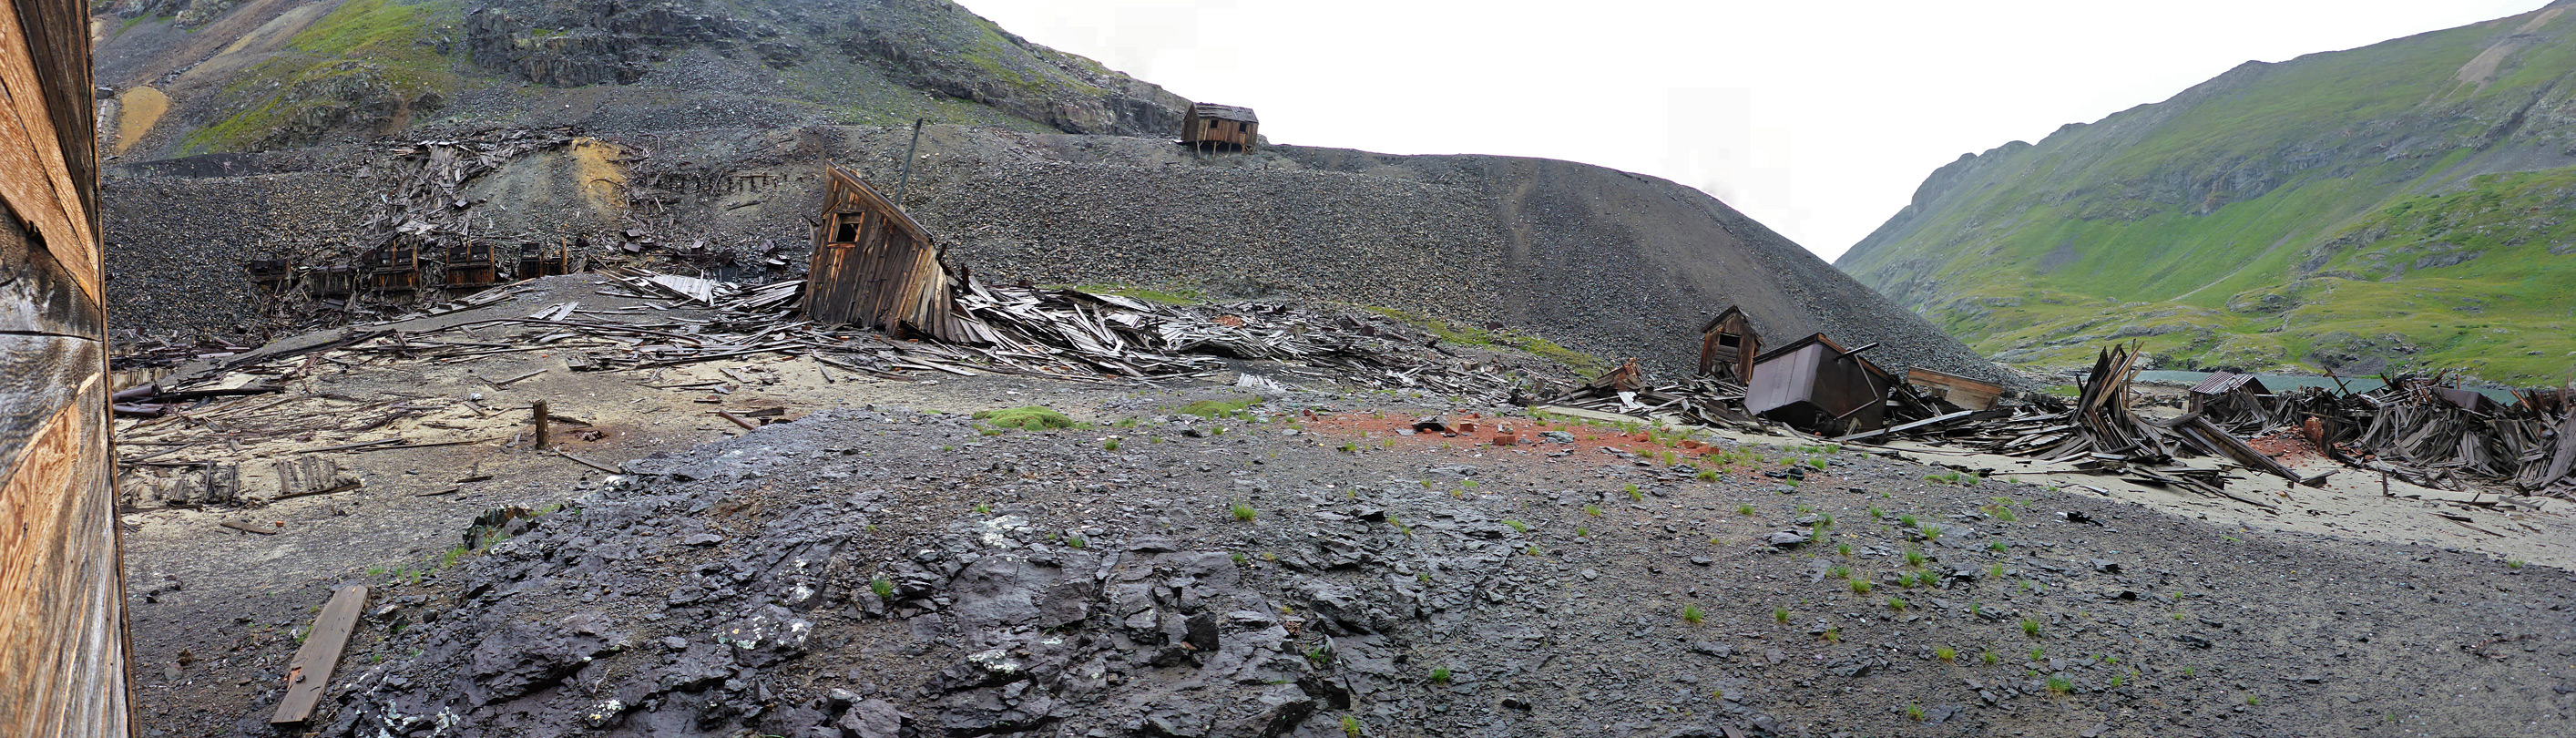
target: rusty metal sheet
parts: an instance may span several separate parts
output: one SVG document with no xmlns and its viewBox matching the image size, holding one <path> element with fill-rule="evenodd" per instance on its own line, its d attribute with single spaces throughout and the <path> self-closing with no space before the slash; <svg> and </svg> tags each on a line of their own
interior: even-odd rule
<svg viewBox="0 0 2576 738">
<path fill-rule="evenodd" d="M 367 599 L 369 588 L 363 585 L 346 585 L 336 589 L 333 596 L 324 607 L 290 663 L 286 692 L 270 722 L 274 724 L 300 723 L 310 718 L 320 701 Z"/>
</svg>

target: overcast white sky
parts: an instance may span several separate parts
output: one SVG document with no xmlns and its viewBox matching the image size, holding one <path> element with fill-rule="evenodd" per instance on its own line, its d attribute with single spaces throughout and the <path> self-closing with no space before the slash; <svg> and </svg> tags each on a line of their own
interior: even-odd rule
<svg viewBox="0 0 2576 738">
<path fill-rule="evenodd" d="M 1669 178 L 1707 191 L 1831 260 L 1904 206 L 1922 179 L 1940 164 L 2017 139 L 2036 142 L 2058 127 L 2166 98 L 2249 59 L 2276 61 L 2531 11 L 2548 0 L 2164 0 L 2114 3 L 2095 0 L 1553 0 L 957 0 L 1031 41 L 1092 58 L 1193 100 L 1255 107 L 1272 142 L 1411 154 L 1488 153 L 1568 159 Z"/>
</svg>

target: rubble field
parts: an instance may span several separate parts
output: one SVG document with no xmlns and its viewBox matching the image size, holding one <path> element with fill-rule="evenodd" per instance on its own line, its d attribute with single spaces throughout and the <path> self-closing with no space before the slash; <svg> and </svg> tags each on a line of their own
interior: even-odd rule
<svg viewBox="0 0 2576 738">
<path fill-rule="evenodd" d="M 1933 450 L 1658 427 L 1576 412 L 1535 417 L 1501 397 L 1360 386 L 1269 361 L 1236 361 L 1199 377 L 1104 381 L 951 371 L 852 372 L 800 357 L 742 356 L 648 369 L 572 371 L 580 350 L 407 360 L 308 353 L 280 393 L 225 399 L 127 425 L 122 453 L 136 464 L 126 521 L 138 696 L 148 734 L 178 736 L 982 736 L 2486 735 L 2567 733 L 2576 703 L 2576 584 L 2558 550 L 2570 524 L 2557 510 L 2479 514 L 2480 528 L 2317 529 L 2319 503 L 2210 515 L 2232 500 L 2128 486 L 1968 473 Z M 311 722 L 272 729 L 290 658 L 335 586 L 368 585 L 365 612 Z M 662 314 L 561 278 L 504 302 L 404 325 L 418 330 L 534 311 Z M 187 476 L 189 463 L 328 457 L 332 472 L 246 470 L 228 497 Z M 2323 491 L 2290 494 L 2419 518 L 2439 501 Z M 529 401 L 549 400 L 556 453 L 528 447 Z M 337 332 L 269 348 L 329 344 Z"/>
</svg>

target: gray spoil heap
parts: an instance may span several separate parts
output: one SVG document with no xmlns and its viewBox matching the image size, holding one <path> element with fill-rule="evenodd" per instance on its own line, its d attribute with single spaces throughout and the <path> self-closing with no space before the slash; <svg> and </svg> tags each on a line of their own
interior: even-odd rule
<svg viewBox="0 0 2576 738">
<path fill-rule="evenodd" d="M 1693 366 L 1699 324 L 1728 305 L 1741 305 L 1775 344 L 1820 331 L 1849 346 L 1879 343 L 1870 358 L 1899 371 L 1918 366 L 1998 381 L 2002 372 L 1962 345 L 1767 228 L 1703 193 L 1665 180 L 1570 162 L 1495 156 L 1396 156 L 1337 149 L 1271 146 L 1250 154 L 1199 155 L 1159 139 L 1013 132 L 966 126 L 932 126 L 923 141 L 908 203 L 957 260 L 984 280 L 1136 284 L 1235 297 L 1281 294 L 1391 308 L 1463 324 L 1504 326 L 1608 358 L 1635 356 L 1668 373 Z M 611 249 L 622 231 L 641 229 L 663 244 L 704 243 L 749 252 L 781 244 L 801 267 L 823 162 L 836 161 L 893 190 L 908 129 L 809 125 L 803 128 L 593 132 L 627 150 L 625 211 L 599 212 L 576 194 L 588 172 L 560 151 L 524 156 L 467 186 L 478 227 L 499 236 L 545 241 L 582 234 Z M 344 238 L 351 223 L 332 204 L 360 205 L 373 149 L 344 147 L 228 157 L 218 167 L 191 160 L 116 167 L 109 194 L 111 301 L 123 327 L 221 334 L 259 325 L 238 265 L 266 242 Z"/>
</svg>

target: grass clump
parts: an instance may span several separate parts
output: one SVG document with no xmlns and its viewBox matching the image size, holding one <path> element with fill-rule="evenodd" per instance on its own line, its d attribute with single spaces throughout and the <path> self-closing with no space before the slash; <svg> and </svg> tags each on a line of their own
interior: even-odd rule
<svg viewBox="0 0 2576 738">
<path fill-rule="evenodd" d="M 1740 515 L 1747 516 L 1752 516 L 1756 514 L 1755 507 L 1748 503 L 1739 505 L 1737 511 Z"/>
<path fill-rule="evenodd" d="M 977 514 L 991 514 L 992 508 L 989 503 L 979 503 L 972 507 L 972 511 Z"/>
<path fill-rule="evenodd" d="M 1363 734 L 1362 726 L 1354 716 L 1346 715 L 1341 718 L 1341 726 L 1347 738 L 1360 738 Z"/>
<path fill-rule="evenodd" d="M 1451 681 L 1453 674 L 1449 668 L 1443 667 L 1434 667 L 1430 673 L 1430 678 L 1433 683 L 1445 684 Z"/>
<path fill-rule="evenodd" d="M 1259 397 L 1244 397 L 1231 400 L 1204 400 L 1190 403 L 1179 409 L 1180 413 L 1211 419 L 1234 418 L 1244 416 L 1251 406 L 1262 404 L 1263 399 Z"/>
<path fill-rule="evenodd" d="M 1937 659 L 1946 663 L 1951 663 L 1955 662 L 1957 655 L 1956 651 L 1952 648 L 1947 646 L 1936 647 L 1934 654 Z"/>
<path fill-rule="evenodd" d="M 2053 694 L 2063 695 L 2071 693 L 2074 688 L 2070 678 L 2060 675 L 2053 675 L 2047 679 L 2047 690 Z"/>
<path fill-rule="evenodd" d="M 1585 513 L 1590 516 L 1597 517 L 1603 515 L 1603 511 L 1597 505 L 1591 504 L 1585 504 L 1584 509 Z"/>
<path fill-rule="evenodd" d="M 1918 527 L 1919 524 L 1915 516 L 1908 514 L 1899 516 L 1899 521 L 1903 527 L 1912 528 Z"/>
<path fill-rule="evenodd" d="M 1121 446 L 1121 439 L 1113 437 L 1105 440 L 1103 446 L 1104 450 L 1114 452 L 1119 450 Z"/>
<path fill-rule="evenodd" d="M 1981 651 L 1980 661 L 1987 665 L 1994 665 L 2000 662 L 2000 656 L 1989 648 Z"/>
<path fill-rule="evenodd" d="M 1682 613 L 1682 617 L 1685 622 L 1692 624 L 1700 624 L 1705 618 L 1705 614 L 1696 604 L 1686 605 Z"/>
<path fill-rule="evenodd" d="M 995 428 L 1012 428 L 1027 431 L 1038 431 L 1068 429 L 1075 426 L 1075 422 L 1060 412 L 1043 406 L 1027 406 L 1016 408 L 982 411 L 973 414 L 972 419 L 986 423 Z"/>
<path fill-rule="evenodd" d="M 1778 623 L 1785 624 L 1789 622 L 1791 618 L 1790 612 L 1784 607 L 1779 607 L 1775 606 L 1773 613 L 1774 620 Z"/>
<path fill-rule="evenodd" d="M 1850 580 L 1849 587 L 1853 593 L 1865 595 L 1870 593 L 1873 587 L 1871 582 L 1865 578 L 1855 577 Z"/>
<path fill-rule="evenodd" d="M 2026 618 L 2020 621 L 2020 627 L 2026 636 L 2035 637 L 2040 635 L 2041 624 L 2037 620 Z M 2038 653 L 2035 649 L 2034 653 Z"/>
<path fill-rule="evenodd" d="M 1257 516 L 1257 511 L 1246 503 L 1233 503 L 1230 509 L 1232 517 L 1241 522 L 1252 522 Z"/>
<path fill-rule="evenodd" d="M 1916 722 L 1922 722 L 1927 719 L 1925 711 L 1919 705 L 1913 704 L 1909 704 L 1906 709 L 1906 713 L 1908 718 Z"/>
<path fill-rule="evenodd" d="M 1905 560 L 1910 566 L 1920 567 L 1924 565 L 1928 558 L 1918 550 L 1909 550 L 1905 552 Z"/>
<path fill-rule="evenodd" d="M 1622 490 L 1634 501 L 1640 502 L 1644 499 L 1642 493 L 1636 485 L 1632 484 L 1625 484 Z"/>
<path fill-rule="evenodd" d="M 872 592 L 881 599 L 888 599 L 896 591 L 894 586 L 886 577 L 880 576 L 873 579 L 869 585 Z"/>
<path fill-rule="evenodd" d="M 1892 611 L 1900 611 L 1906 610 L 1910 603 L 1900 598 L 1892 597 L 1888 599 L 1887 604 Z"/>
<path fill-rule="evenodd" d="M 1527 533 L 1527 525 L 1517 520 L 1504 520 L 1503 523 L 1512 529 L 1515 533 Z"/>
</svg>

